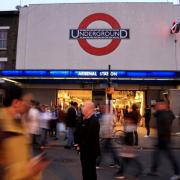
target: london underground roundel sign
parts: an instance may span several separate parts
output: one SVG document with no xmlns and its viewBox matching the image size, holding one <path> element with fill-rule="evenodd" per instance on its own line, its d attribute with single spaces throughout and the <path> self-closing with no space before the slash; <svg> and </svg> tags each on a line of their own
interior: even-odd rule
<svg viewBox="0 0 180 180">
<path fill-rule="evenodd" d="M 88 16 L 81 22 L 78 29 L 71 29 L 70 32 L 70 39 L 77 39 L 81 48 L 87 52 L 87 53 L 98 56 L 106 55 L 114 51 L 119 45 L 122 39 L 129 39 L 129 30 L 127 29 L 121 29 L 121 27 L 117 20 L 111 16 L 107 14 L 103 13 L 96 13 Z M 90 40 L 97 39 L 112 39 L 112 40 L 109 44 L 105 46 L 100 48 L 92 46 L 87 40 L 88 39 L 92 39 Z M 86 28 L 92 23 L 96 21 L 103 21 L 109 24 L 112 28 L 113 29 L 90 29 Z"/>
</svg>

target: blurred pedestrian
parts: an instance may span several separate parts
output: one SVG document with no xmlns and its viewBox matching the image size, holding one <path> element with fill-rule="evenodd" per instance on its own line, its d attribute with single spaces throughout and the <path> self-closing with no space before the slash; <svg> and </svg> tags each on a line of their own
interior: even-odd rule
<svg viewBox="0 0 180 180">
<path fill-rule="evenodd" d="M 41 139 L 40 146 L 41 144 L 41 149 L 44 149 L 45 147 L 48 143 L 48 137 L 49 123 L 52 118 L 52 115 L 48 106 L 46 105 L 42 105 L 41 108 L 40 117 L 40 121 L 41 135 Z"/>
<path fill-rule="evenodd" d="M 152 164 L 150 173 L 148 173 L 148 175 L 153 176 L 158 176 L 158 175 L 157 171 L 159 166 L 160 160 L 160 155 L 161 155 L 163 151 L 171 163 L 173 167 L 174 173 L 174 175 L 169 179 L 174 180 L 180 179 L 180 170 L 177 162 L 175 157 L 174 156 L 170 146 L 171 144 L 171 128 L 173 121 L 175 118 L 174 114 L 173 113 L 169 108 L 169 107 L 168 103 L 162 100 L 161 100 L 156 103 L 155 108 L 156 112 L 154 114 L 156 123 L 157 133 L 157 144 L 155 145 L 155 149 L 152 156 Z"/>
<path fill-rule="evenodd" d="M 100 127 L 99 122 L 94 113 L 94 107 L 95 109 L 93 102 L 89 101 L 85 101 L 87 102 L 84 102 L 84 106 L 82 107 L 83 119 L 81 123 L 79 125 L 76 130 L 76 142 L 78 145 L 80 149 L 80 157 L 82 169 L 82 172 L 83 180 L 95 180 L 97 179 L 96 170 L 96 159 L 99 154 L 99 131 Z"/>
<path fill-rule="evenodd" d="M 56 132 L 57 130 L 56 139 L 59 139 L 60 138 L 60 134 L 64 133 L 63 134 L 65 135 L 66 128 L 65 127 L 65 114 L 64 110 L 63 110 L 61 105 L 59 105 L 58 108 L 58 117 L 57 115 L 58 119 L 57 128 Z"/>
<path fill-rule="evenodd" d="M 54 140 L 57 140 L 57 130 L 58 116 L 59 114 L 57 106 L 55 106 L 51 108 L 51 120 L 49 122 L 49 135 L 50 137 L 54 137 Z"/>
<path fill-rule="evenodd" d="M 32 158 L 31 150 L 27 133 L 21 118 L 23 114 L 27 113 L 31 105 L 32 95 L 30 94 L 23 94 L 22 88 L 18 86 L 12 85 L 11 84 L 5 87 L 4 86 L 5 92 L 4 105 L 5 107 L 0 109 L 0 147 L 0 165 L 1 179 L 4 180 L 18 180 L 16 179 L 31 180 L 40 179 L 40 172 L 48 165 L 49 161 L 43 161 L 39 156 Z"/>
<path fill-rule="evenodd" d="M 38 102 L 34 100 L 32 100 L 31 104 L 32 104 L 27 116 L 27 127 L 32 139 L 32 144 L 34 148 L 37 144 L 38 146 L 38 143 L 37 138 L 40 133 L 40 115 L 39 106 L 39 102 Z"/>
<path fill-rule="evenodd" d="M 113 113 L 109 112 L 109 107 L 106 105 L 102 106 L 101 107 L 101 114 L 102 112 L 101 118 L 99 122 L 100 122 L 100 129 L 101 147 L 101 154 L 96 163 L 97 167 L 96 168 L 98 169 L 103 157 L 105 154 L 106 153 L 110 153 L 112 157 L 113 161 L 110 165 L 111 167 L 116 165 L 120 166 L 120 164 L 117 152 L 116 151 L 113 146 L 112 139 L 113 130 L 114 126 L 114 122 L 115 116 L 114 117 Z"/>
<path fill-rule="evenodd" d="M 127 104 L 123 110 L 123 114 L 124 118 L 128 115 L 129 110 L 129 106 Z"/>
<path fill-rule="evenodd" d="M 71 104 L 67 111 L 65 118 L 65 121 L 67 129 L 67 145 L 63 146 L 65 147 L 63 148 L 70 149 L 73 147 L 74 143 L 74 134 L 77 123 L 77 106 L 78 106 L 77 102 L 71 102 Z"/>
<path fill-rule="evenodd" d="M 145 125 L 147 132 L 145 136 L 143 137 L 149 137 L 150 135 L 150 125 L 151 113 L 151 109 L 149 105 L 146 106 L 148 107 L 146 107 L 144 116 L 145 120 Z"/>
<path fill-rule="evenodd" d="M 135 108 L 133 107 L 134 110 L 130 111 L 125 117 L 124 120 L 124 133 L 125 131 L 124 140 L 124 146 L 123 146 L 120 154 L 122 159 L 118 172 L 114 175 L 115 178 L 124 179 L 125 179 L 124 172 L 130 162 L 133 162 L 136 166 L 137 171 L 135 175 L 135 177 L 139 177 L 141 175 L 142 171 L 142 166 L 138 159 L 137 160 L 137 155 L 136 148 L 134 147 L 136 144 L 137 139 L 136 135 L 137 129 L 137 124 L 134 122 L 136 122 L 138 117 L 136 116 L 138 115 Z"/>
<path fill-rule="evenodd" d="M 131 119 L 131 121 L 133 124 L 135 128 L 133 132 L 135 137 L 134 145 L 136 145 L 136 147 L 139 143 L 138 133 L 137 130 L 138 124 L 141 118 L 141 117 L 140 113 L 136 104 L 133 104 L 130 109 L 127 115 L 128 118 L 126 119 Z"/>
</svg>

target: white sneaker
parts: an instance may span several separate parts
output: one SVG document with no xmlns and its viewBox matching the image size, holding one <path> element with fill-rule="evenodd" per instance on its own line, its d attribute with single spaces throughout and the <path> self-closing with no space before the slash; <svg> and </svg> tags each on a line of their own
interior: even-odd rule
<svg viewBox="0 0 180 180">
<path fill-rule="evenodd" d="M 146 138 L 147 138 L 150 136 L 148 135 L 143 136 Z"/>
<path fill-rule="evenodd" d="M 103 169 L 103 167 L 97 166 L 96 167 L 97 171 L 99 169 Z"/>
<path fill-rule="evenodd" d="M 171 180 L 180 180 L 180 175 L 175 175 L 177 174 L 173 175 L 170 179 Z"/>
<path fill-rule="evenodd" d="M 121 175 L 113 177 L 116 179 L 125 179 L 125 176 Z"/>
</svg>

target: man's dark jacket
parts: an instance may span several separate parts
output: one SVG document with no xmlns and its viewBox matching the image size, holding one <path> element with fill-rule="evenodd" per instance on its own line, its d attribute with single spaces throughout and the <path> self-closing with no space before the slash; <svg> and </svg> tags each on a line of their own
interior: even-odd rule
<svg viewBox="0 0 180 180">
<path fill-rule="evenodd" d="M 65 122 L 67 127 L 76 127 L 77 121 L 76 111 L 74 107 L 73 108 L 72 106 L 68 108 L 65 118 Z"/>
<path fill-rule="evenodd" d="M 85 119 L 80 122 L 76 130 L 75 135 L 75 143 L 79 144 L 80 148 L 80 151 L 85 151 L 91 154 L 92 155 L 98 156 L 100 152 L 99 143 L 99 133 L 100 127 L 99 122 L 95 115 L 93 114 L 89 119 Z"/>
<path fill-rule="evenodd" d="M 175 117 L 172 111 L 170 110 L 160 110 L 158 111 L 154 114 L 156 119 L 157 132 L 158 136 L 158 140 L 160 144 L 160 145 L 164 143 L 170 143 L 171 131 L 171 129 L 172 123 L 175 118 Z"/>
</svg>

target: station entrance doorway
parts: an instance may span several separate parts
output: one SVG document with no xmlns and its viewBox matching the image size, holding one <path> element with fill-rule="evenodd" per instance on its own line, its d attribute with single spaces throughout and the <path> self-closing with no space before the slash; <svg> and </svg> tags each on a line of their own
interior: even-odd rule
<svg viewBox="0 0 180 180">
<path fill-rule="evenodd" d="M 97 106 L 106 102 L 107 99 L 105 90 L 85 90 L 79 89 L 81 90 L 72 90 L 62 89 L 57 91 L 57 105 L 61 105 L 63 109 L 66 109 L 69 105 L 71 101 L 74 101 L 78 103 L 78 107 L 82 105 L 84 101 L 89 100 L 94 102 L 96 106 Z M 120 109 L 124 109 L 126 106 L 130 106 L 129 107 L 134 103 L 136 103 L 138 105 L 141 115 L 143 115 L 145 107 L 145 93 L 144 91 L 136 90 L 116 90 L 112 95 L 112 103 L 113 109 L 119 110 Z"/>
<path fill-rule="evenodd" d="M 80 106 L 82 105 L 84 101 L 88 100 L 92 100 L 92 91 L 90 90 L 58 90 L 57 93 L 57 105 L 61 105 L 62 109 L 64 109 L 65 110 L 69 105 L 71 101 L 77 102 L 79 107 Z"/>
<path fill-rule="evenodd" d="M 131 107 L 131 105 L 135 103 L 138 107 L 140 111 L 141 116 L 142 115 L 144 114 L 145 104 L 145 91 L 135 90 L 120 90 L 118 91 L 119 90 L 115 91 L 112 95 L 112 100 L 113 108 L 117 110 L 117 111 L 121 109 L 124 109 L 126 106 Z"/>
</svg>

